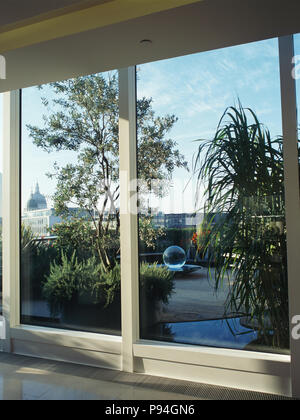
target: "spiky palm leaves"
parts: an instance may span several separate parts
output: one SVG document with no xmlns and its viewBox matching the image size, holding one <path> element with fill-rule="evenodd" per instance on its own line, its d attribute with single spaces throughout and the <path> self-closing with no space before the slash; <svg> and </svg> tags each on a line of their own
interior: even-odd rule
<svg viewBox="0 0 300 420">
<path fill-rule="evenodd" d="M 230 313 L 247 315 L 258 328 L 260 341 L 269 346 L 278 347 L 288 347 L 289 338 L 288 303 L 284 198 L 282 138 L 271 139 L 270 132 L 261 124 L 253 111 L 249 109 L 243 109 L 240 103 L 238 107 L 231 107 L 226 110 L 221 119 L 213 140 L 201 140 L 195 166 L 198 181 L 206 184 L 205 228 L 211 230 L 205 245 L 210 251 L 209 266 L 214 267 L 213 278 L 216 290 L 222 286 L 225 276 L 229 276 L 231 286 L 225 310 L 226 314 Z M 215 214 L 221 215 L 217 220 Z"/>
</svg>

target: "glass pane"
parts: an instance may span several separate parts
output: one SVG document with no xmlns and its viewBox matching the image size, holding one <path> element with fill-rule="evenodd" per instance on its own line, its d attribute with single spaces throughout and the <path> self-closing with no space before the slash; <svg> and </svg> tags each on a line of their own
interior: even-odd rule
<svg viewBox="0 0 300 420">
<path fill-rule="evenodd" d="M 286 244 L 279 65 L 277 39 L 265 41 L 141 65 L 137 70 L 138 102 L 138 167 L 140 208 L 139 217 L 141 338 L 161 340 L 197 345 L 283 353 L 289 353 L 289 333 Z"/>
<path fill-rule="evenodd" d="M 118 131 L 119 108 L 118 101 L 118 72 L 112 72 L 83 77 L 38 87 L 24 89 L 22 93 L 22 208 L 21 251 L 21 320 L 23 324 L 29 324 L 117 335 L 121 335 L 119 225 L 119 166 Z"/>
</svg>

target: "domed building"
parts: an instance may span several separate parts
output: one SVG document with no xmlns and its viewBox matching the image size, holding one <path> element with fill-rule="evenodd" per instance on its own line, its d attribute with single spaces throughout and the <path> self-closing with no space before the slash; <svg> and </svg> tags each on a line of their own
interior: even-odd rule
<svg viewBox="0 0 300 420">
<path fill-rule="evenodd" d="M 27 211 L 32 211 L 36 210 L 47 209 L 47 202 L 45 196 L 41 194 L 39 188 L 39 184 L 37 183 L 35 188 L 35 192 L 31 194 L 30 198 L 27 203 L 27 208 L 26 206 Z"/>
<path fill-rule="evenodd" d="M 38 209 L 37 204 L 38 203 L 34 200 L 33 195 L 33 194 L 32 192 L 29 200 L 28 200 L 26 208 L 27 211 L 31 211 L 36 210 Z"/>
<path fill-rule="evenodd" d="M 46 199 L 44 195 L 40 193 L 39 184 L 36 182 L 35 191 L 31 193 L 30 197 L 27 202 L 23 212 L 22 218 L 22 222 L 25 226 L 30 228 L 34 234 L 38 237 L 47 237 L 51 235 L 50 231 L 53 225 L 60 223 L 62 221 L 61 217 L 57 216 L 54 208 L 48 207 Z M 69 217 L 71 218 L 75 216 L 82 218 L 90 219 L 90 214 L 86 210 L 82 210 L 78 208 L 69 208 Z"/>
<path fill-rule="evenodd" d="M 45 196 L 40 193 L 39 184 L 36 182 L 35 191 L 31 193 L 29 200 L 27 202 L 22 218 L 22 222 L 26 227 L 30 227 L 33 233 L 39 237 L 46 236 L 50 236 L 49 229 L 55 224 L 61 222 L 61 218 L 56 216 L 53 208 L 48 208 L 47 202 Z"/>
</svg>

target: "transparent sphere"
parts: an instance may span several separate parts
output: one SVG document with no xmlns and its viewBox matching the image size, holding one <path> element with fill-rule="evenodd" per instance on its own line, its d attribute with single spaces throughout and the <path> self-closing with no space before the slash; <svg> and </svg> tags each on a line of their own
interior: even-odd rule
<svg viewBox="0 0 300 420">
<path fill-rule="evenodd" d="M 185 265 L 186 261 L 186 254 L 184 250 L 181 247 L 177 246 L 171 246 L 165 250 L 164 254 L 163 255 L 164 264 L 170 268 L 176 269 L 179 269 Z"/>
</svg>

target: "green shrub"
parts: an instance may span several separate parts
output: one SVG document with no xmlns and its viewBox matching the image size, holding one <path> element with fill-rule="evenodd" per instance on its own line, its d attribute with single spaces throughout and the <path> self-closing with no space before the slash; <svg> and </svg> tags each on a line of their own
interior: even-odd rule
<svg viewBox="0 0 300 420">
<path fill-rule="evenodd" d="M 95 230 L 94 230 L 90 221 L 85 220 L 73 217 L 72 219 L 63 221 L 62 223 L 58 223 L 51 228 L 50 233 L 53 235 L 58 236 L 54 242 L 54 246 L 57 250 L 59 254 L 62 252 L 71 258 L 75 250 L 78 260 L 82 261 L 96 254 L 95 250 L 96 236 Z"/>
<path fill-rule="evenodd" d="M 160 301 L 167 304 L 174 290 L 174 286 L 173 275 L 166 267 L 161 267 L 156 264 L 150 265 L 146 263 L 142 263 L 140 266 L 140 280 L 141 294 L 146 296 L 147 300 Z"/>
<path fill-rule="evenodd" d="M 51 263 L 50 272 L 43 286 L 43 295 L 49 304 L 52 314 L 58 314 L 63 308 L 65 304 L 73 302 L 75 298 L 81 295 L 89 296 L 91 304 L 101 305 L 104 309 L 114 303 L 120 303 L 121 279 L 121 274 L 120 265 L 116 264 L 112 269 L 107 272 L 101 263 L 97 262 L 95 257 L 90 258 L 82 262 L 78 261 L 75 251 L 70 258 L 62 253 L 60 264 L 56 262 Z M 142 294 L 150 301 L 161 301 L 167 304 L 174 288 L 173 275 L 164 267 L 158 267 L 156 264 L 150 265 L 143 263 L 140 268 L 140 281 Z"/>
<path fill-rule="evenodd" d="M 21 290 L 22 298 L 37 300 L 41 299 L 42 285 L 44 277 L 49 274 L 51 261 L 54 261 L 58 256 L 57 250 L 47 241 L 39 240 L 36 235 L 32 232 L 31 228 L 27 227 L 22 224 L 21 229 Z"/>
<path fill-rule="evenodd" d="M 112 269 L 107 272 L 104 269 L 102 264 L 98 264 L 100 275 L 90 290 L 94 289 L 93 290 L 93 294 L 97 303 L 102 304 L 105 308 L 117 301 L 120 301 L 121 295 L 120 296 L 121 284 L 121 272 L 120 265 L 116 264 Z"/>
<path fill-rule="evenodd" d="M 83 262 L 79 262 L 74 251 L 72 255 L 69 259 L 63 252 L 61 256 L 61 262 L 59 264 L 55 261 L 51 263 L 49 276 L 46 276 L 46 281 L 43 286 L 43 295 L 48 302 L 52 313 L 58 313 L 66 302 L 71 302 L 74 297 L 83 293 L 90 292 L 92 297 L 94 293 L 94 285 L 98 282 L 101 275 L 101 266 L 96 263 L 96 259 L 93 257 Z"/>
</svg>

